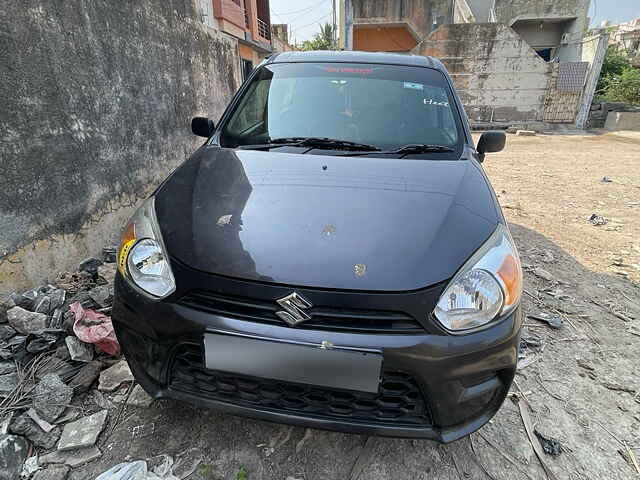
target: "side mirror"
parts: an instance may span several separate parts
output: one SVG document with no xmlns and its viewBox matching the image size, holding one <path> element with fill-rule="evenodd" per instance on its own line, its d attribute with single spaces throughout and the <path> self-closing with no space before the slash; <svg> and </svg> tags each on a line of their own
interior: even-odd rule
<svg viewBox="0 0 640 480">
<path fill-rule="evenodd" d="M 503 150 L 506 142 L 506 134 L 502 131 L 486 131 L 481 136 L 478 142 L 476 149 L 480 157 L 480 161 L 483 161 L 486 153 L 491 153 L 498 152 Z"/>
<path fill-rule="evenodd" d="M 193 133 L 198 136 L 209 138 L 213 133 L 215 129 L 215 126 L 213 121 L 205 117 L 194 117 L 191 122 L 191 128 Z"/>
</svg>

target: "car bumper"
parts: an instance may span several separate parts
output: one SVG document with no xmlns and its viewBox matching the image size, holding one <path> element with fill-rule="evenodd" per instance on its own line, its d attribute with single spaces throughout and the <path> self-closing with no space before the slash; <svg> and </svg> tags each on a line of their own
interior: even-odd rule
<svg viewBox="0 0 640 480">
<path fill-rule="evenodd" d="M 117 336 L 135 378 L 152 397 L 177 399 L 235 414 L 263 420 L 361 434 L 430 439 L 447 443 L 470 434 L 490 420 L 504 401 L 515 374 L 522 316 L 520 308 L 490 327 L 475 333 L 458 336 L 429 332 L 410 334 L 378 334 L 307 330 L 265 324 L 203 312 L 169 301 L 155 301 L 142 294 L 118 274 L 112 317 Z M 307 404 L 298 410 L 294 406 L 252 400 L 262 388 L 271 395 L 273 388 L 258 379 L 238 379 L 239 385 L 247 385 L 246 390 L 230 396 L 221 395 L 218 389 L 213 395 L 208 387 L 214 383 L 238 391 L 238 385 L 228 385 L 228 378 L 222 378 L 207 370 L 202 363 L 203 339 L 206 333 L 218 333 L 317 345 L 327 341 L 336 346 L 382 352 L 384 372 L 402 372 L 406 390 L 401 399 L 379 396 L 374 399 L 376 411 L 382 418 L 353 418 L 331 405 L 331 411 L 310 411 Z M 412 417 L 384 418 L 385 413 L 405 400 L 402 409 L 425 408 L 419 421 Z M 369 399 L 353 394 L 348 401 L 371 405 Z M 322 392 L 321 402 L 341 396 L 339 392 Z M 315 398 L 317 391 L 305 391 L 299 394 Z M 184 370 L 181 366 L 188 358 L 192 360 Z"/>
</svg>

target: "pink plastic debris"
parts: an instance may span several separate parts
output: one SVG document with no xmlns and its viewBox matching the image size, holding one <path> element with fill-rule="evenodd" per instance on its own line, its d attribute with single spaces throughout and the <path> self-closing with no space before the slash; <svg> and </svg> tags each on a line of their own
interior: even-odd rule
<svg viewBox="0 0 640 480">
<path fill-rule="evenodd" d="M 90 309 L 84 309 L 79 302 L 75 302 L 68 307 L 74 314 L 75 318 L 73 330 L 78 339 L 86 343 L 90 343 L 94 344 L 104 352 L 110 355 L 116 356 L 120 354 L 120 347 L 115 334 L 111 318 L 103 314 Z"/>
</svg>

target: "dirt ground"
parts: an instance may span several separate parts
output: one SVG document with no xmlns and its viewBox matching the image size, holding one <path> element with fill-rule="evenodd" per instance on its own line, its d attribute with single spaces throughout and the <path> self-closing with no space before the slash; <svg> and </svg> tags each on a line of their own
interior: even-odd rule
<svg viewBox="0 0 640 480">
<path fill-rule="evenodd" d="M 582 136 L 509 137 L 506 152 L 489 156 L 484 164 L 511 225 L 525 268 L 525 313 L 539 318 L 560 317 L 564 326 L 553 330 L 546 322 L 527 317 L 524 334 L 528 347 L 513 389 L 528 403 L 535 430 L 560 442 L 563 450 L 559 456 L 543 455 L 544 460 L 557 479 L 640 479 L 640 473 L 630 457 L 640 458 L 640 216 L 640 134 L 607 134 Z M 427 441 L 367 437 L 298 428 L 233 417 L 171 401 L 157 401 L 149 408 L 128 407 L 118 416 L 118 404 L 111 404 L 110 424 L 100 438 L 101 459 L 72 471 L 70 479 L 91 479 L 114 464 L 128 460 L 150 458 L 160 454 L 185 455 L 200 464 L 189 479 L 393 479 L 547 479 L 526 434 L 519 407 L 509 398 L 492 422 L 470 437 L 446 446 Z M 589 219 L 594 212 L 608 222 L 604 225 L 594 226 Z M 113 402 L 118 394 L 106 398 Z"/>
</svg>

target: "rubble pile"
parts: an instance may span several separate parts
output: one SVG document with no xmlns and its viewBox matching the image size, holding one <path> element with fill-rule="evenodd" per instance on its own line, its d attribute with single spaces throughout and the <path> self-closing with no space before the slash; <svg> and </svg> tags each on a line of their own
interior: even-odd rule
<svg viewBox="0 0 640 480">
<path fill-rule="evenodd" d="M 65 478 L 70 469 L 101 456 L 96 443 L 108 419 L 108 409 L 92 395 L 92 389 L 104 384 L 106 390 L 112 392 L 133 380 L 126 361 L 122 360 L 110 317 L 113 294 L 113 281 L 116 273 L 115 248 L 104 248 L 103 260 L 92 258 L 82 261 L 76 272 L 60 274 L 53 283 L 20 293 L 16 292 L 0 302 L 0 480 L 12 480 L 20 478 Z M 138 401 L 146 406 L 149 402 L 144 398 Z"/>
</svg>

